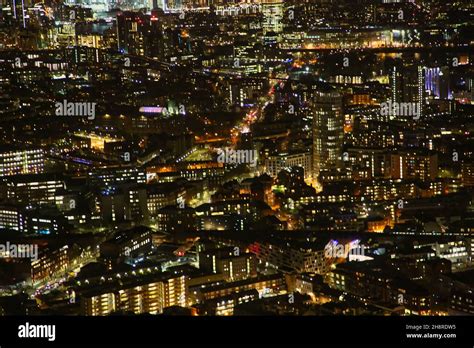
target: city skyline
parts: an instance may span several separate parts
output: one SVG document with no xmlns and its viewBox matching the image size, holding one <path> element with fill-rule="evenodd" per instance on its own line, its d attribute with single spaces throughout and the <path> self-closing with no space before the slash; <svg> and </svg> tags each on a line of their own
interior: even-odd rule
<svg viewBox="0 0 474 348">
<path fill-rule="evenodd" d="M 247 0 L 72 1 L 0 0 L 0 311 L 1 315 L 70 316 L 176 316 L 343 316 L 450 317 L 474 315 L 474 163 L 473 146 L 474 82 L 473 47 L 474 5 L 469 1 L 375 0 Z"/>
</svg>

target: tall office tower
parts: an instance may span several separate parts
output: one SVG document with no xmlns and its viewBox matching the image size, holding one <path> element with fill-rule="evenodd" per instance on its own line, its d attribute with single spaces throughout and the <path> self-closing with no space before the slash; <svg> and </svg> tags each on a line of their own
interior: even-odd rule
<svg viewBox="0 0 474 348">
<path fill-rule="evenodd" d="M 408 65 L 397 64 L 397 65 L 393 67 L 389 77 L 391 92 L 391 99 L 392 103 L 416 103 L 419 111 L 420 109 L 420 116 L 422 116 L 424 112 L 424 104 L 426 95 L 425 90 L 425 69 L 423 66 L 414 64 Z"/>
<path fill-rule="evenodd" d="M 261 2 L 263 17 L 264 15 L 264 21 L 263 25 L 264 33 L 272 32 L 279 33 L 283 31 L 283 23 L 282 21 L 284 13 L 284 4 L 283 0 L 262 0 Z"/>
<path fill-rule="evenodd" d="M 472 73 L 468 74 L 466 83 L 467 89 L 467 95 L 469 100 L 473 101 L 474 99 L 474 77 Z"/>
<path fill-rule="evenodd" d="M 143 21 L 143 16 L 137 13 L 129 12 L 125 12 L 117 14 L 117 25 L 118 41 L 119 49 L 123 50 L 126 53 L 131 54 L 144 55 L 143 35 L 140 30 L 139 26 Z"/>
<path fill-rule="evenodd" d="M 424 107 L 426 95 L 425 90 L 425 67 L 419 65 L 413 68 L 413 76 L 408 84 L 409 88 L 408 90 L 409 92 L 408 98 L 413 102 L 415 102 L 419 105 L 418 109 L 420 110 L 420 116 L 423 116 L 424 112 Z"/>
<path fill-rule="evenodd" d="M 342 158 L 343 143 L 344 129 L 343 131 L 344 121 L 342 95 L 334 89 L 328 88 L 323 91 L 316 91 L 313 106 L 313 178 L 317 177 L 321 171 L 336 168 L 341 164 Z"/>
<path fill-rule="evenodd" d="M 26 0 L 12 0 L 8 1 L 10 6 L 12 10 L 12 15 L 18 22 L 24 28 L 26 28 L 27 22 L 27 15 L 26 10 L 27 12 L 28 5 L 31 5 L 30 1 Z"/>
<path fill-rule="evenodd" d="M 425 71 L 425 89 L 433 96 L 438 99 L 442 99 L 444 100 L 453 98 L 452 96 L 450 85 L 450 76 L 449 67 L 444 66 L 442 67 L 427 68 Z"/>
<path fill-rule="evenodd" d="M 391 93 L 391 101 L 394 102 L 401 102 L 403 99 L 403 86 L 402 71 L 403 67 L 401 66 L 394 66 L 391 71 L 389 79 L 390 83 Z"/>
<path fill-rule="evenodd" d="M 163 37 L 162 24 L 158 18 L 149 16 L 138 12 L 124 12 L 118 14 L 117 18 L 118 32 L 118 37 L 119 49 L 123 50 L 126 53 L 134 55 L 147 56 L 157 58 L 161 58 L 164 48 L 164 42 Z"/>
</svg>

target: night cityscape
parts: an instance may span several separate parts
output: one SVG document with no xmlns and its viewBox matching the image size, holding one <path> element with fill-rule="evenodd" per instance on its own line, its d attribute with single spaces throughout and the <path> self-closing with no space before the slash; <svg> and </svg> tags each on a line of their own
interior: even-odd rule
<svg viewBox="0 0 474 348">
<path fill-rule="evenodd" d="M 0 0 L 0 316 L 198 317 L 249 316 L 310 316 L 445 317 L 474 315 L 474 4 L 471 0 L 23 0 Z"/>
</svg>

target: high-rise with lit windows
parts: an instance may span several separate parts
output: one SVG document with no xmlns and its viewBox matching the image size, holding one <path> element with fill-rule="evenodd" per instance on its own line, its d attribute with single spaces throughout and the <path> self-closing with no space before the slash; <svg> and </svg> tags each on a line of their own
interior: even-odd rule
<svg viewBox="0 0 474 348">
<path fill-rule="evenodd" d="M 325 90 L 316 92 L 313 105 L 314 114 L 313 119 L 313 177 L 317 177 L 321 171 L 333 168 L 337 168 L 341 162 L 342 156 L 344 129 L 344 118 L 342 106 L 342 95 L 334 89 L 327 89 Z"/>
</svg>

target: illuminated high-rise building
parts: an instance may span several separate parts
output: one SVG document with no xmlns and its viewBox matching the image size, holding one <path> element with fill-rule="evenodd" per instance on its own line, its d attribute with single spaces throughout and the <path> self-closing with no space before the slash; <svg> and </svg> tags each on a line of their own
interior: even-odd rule
<svg viewBox="0 0 474 348">
<path fill-rule="evenodd" d="M 9 4 L 12 10 L 12 15 L 20 24 L 23 28 L 26 28 L 27 22 L 27 9 L 29 5 L 30 1 L 26 0 L 9 0 Z"/>
<path fill-rule="evenodd" d="M 394 66 L 391 71 L 390 76 L 391 100 L 393 102 L 400 102 L 403 100 L 403 96 L 402 92 L 403 90 L 402 85 L 403 87 L 402 74 L 402 68 L 398 66 Z"/>
<path fill-rule="evenodd" d="M 119 49 L 125 53 L 133 55 L 146 56 L 157 58 L 162 57 L 163 51 L 163 35 L 161 22 L 155 17 L 151 17 L 138 12 L 127 12 L 120 13 L 117 17 L 118 35 L 118 41 Z"/>
<path fill-rule="evenodd" d="M 328 88 L 323 91 L 316 92 L 313 104 L 313 177 L 316 178 L 321 171 L 329 169 L 336 168 L 340 165 L 342 158 L 344 128 L 344 118 L 342 104 L 342 95 L 335 90 Z"/>
<path fill-rule="evenodd" d="M 263 28 L 265 33 L 272 32 L 279 33 L 283 31 L 283 23 L 282 21 L 284 13 L 284 4 L 283 0 L 262 0 L 261 2 L 262 10 L 264 18 Z"/>
<path fill-rule="evenodd" d="M 434 97 L 438 99 L 452 99 L 452 94 L 450 86 L 450 75 L 449 68 L 446 66 L 442 67 L 427 68 L 425 71 L 425 89 Z"/>
<path fill-rule="evenodd" d="M 391 92 L 391 99 L 392 103 L 417 103 L 417 109 L 421 111 L 419 116 L 422 116 L 424 112 L 424 105 L 426 93 L 425 92 L 425 82 L 426 76 L 424 67 L 420 65 L 413 65 L 405 66 L 398 64 L 393 67 L 389 76 Z"/>
</svg>

